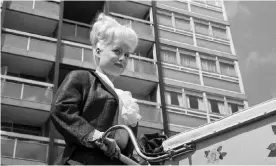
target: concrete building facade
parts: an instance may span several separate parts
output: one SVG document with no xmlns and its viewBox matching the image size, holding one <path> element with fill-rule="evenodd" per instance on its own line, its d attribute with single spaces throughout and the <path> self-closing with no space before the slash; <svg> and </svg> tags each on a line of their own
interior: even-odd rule
<svg viewBox="0 0 276 166">
<path fill-rule="evenodd" d="M 130 56 L 127 68 L 121 77 L 115 81 L 115 86 L 121 89 L 131 91 L 134 97 L 138 99 L 142 119 L 139 125 L 138 137 L 144 133 L 163 132 L 170 136 L 212 122 L 248 107 L 239 66 L 223 1 L 219 0 L 209 1 L 184 1 L 86 1 L 80 2 L 55 0 L 49 1 L 34 0 L 32 1 L 1 1 L 1 121 L 1 154 L 2 164 L 42 164 L 51 163 L 64 146 L 63 138 L 58 134 L 49 121 L 49 114 L 52 98 L 60 84 L 68 73 L 73 70 L 95 70 L 96 66 L 89 41 L 89 33 L 93 20 L 98 13 L 102 11 L 113 17 L 121 23 L 131 26 L 138 34 L 139 42 L 134 54 Z"/>
</svg>

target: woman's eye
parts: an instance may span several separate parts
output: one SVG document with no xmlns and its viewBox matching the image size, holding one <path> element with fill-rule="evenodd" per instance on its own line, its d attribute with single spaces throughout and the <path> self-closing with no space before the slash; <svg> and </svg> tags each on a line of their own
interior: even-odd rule
<svg viewBox="0 0 276 166">
<path fill-rule="evenodd" d="M 112 51 L 117 55 L 120 55 L 120 50 L 117 49 L 115 50 Z"/>
<path fill-rule="evenodd" d="M 126 53 L 125 56 L 127 58 L 129 58 L 130 54 L 128 53 Z"/>
</svg>

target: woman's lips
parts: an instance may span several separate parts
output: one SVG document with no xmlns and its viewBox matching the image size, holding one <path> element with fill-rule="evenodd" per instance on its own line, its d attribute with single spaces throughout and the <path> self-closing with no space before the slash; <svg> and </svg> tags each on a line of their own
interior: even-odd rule
<svg viewBox="0 0 276 166">
<path fill-rule="evenodd" d="M 125 67 L 121 64 L 117 63 L 115 63 L 115 67 L 116 66 L 120 68 L 124 68 Z"/>
</svg>

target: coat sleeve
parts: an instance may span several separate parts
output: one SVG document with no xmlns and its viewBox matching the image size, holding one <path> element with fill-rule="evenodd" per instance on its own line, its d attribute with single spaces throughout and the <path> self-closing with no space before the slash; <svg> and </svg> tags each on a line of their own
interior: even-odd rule
<svg viewBox="0 0 276 166">
<path fill-rule="evenodd" d="M 87 85 L 92 84 L 95 79 L 93 81 L 89 80 L 89 76 L 88 72 L 82 71 L 73 71 L 67 75 L 65 79 L 59 88 L 52 103 L 51 112 L 51 119 L 56 128 L 63 136 L 66 141 L 75 144 L 86 147 L 91 148 L 95 147 L 95 144 L 92 142 L 101 136 L 101 132 L 100 132 L 90 125 L 88 121 L 81 116 L 83 112 L 83 107 L 85 96 L 88 92 Z"/>
</svg>

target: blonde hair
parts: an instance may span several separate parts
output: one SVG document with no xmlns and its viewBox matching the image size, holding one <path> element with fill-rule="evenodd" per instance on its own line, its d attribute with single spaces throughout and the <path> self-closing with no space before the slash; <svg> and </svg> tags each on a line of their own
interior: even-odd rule
<svg viewBox="0 0 276 166">
<path fill-rule="evenodd" d="M 118 23 L 115 19 L 102 13 L 100 13 L 92 27 L 92 29 L 90 33 L 90 40 L 93 49 L 96 49 L 98 45 L 105 46 L 118 42 L 121 42 L 127 46 L 132 51 L 134 51 L 138 43 L 138 38 L 135 32 L 132 28 L 125 25 L 122 25 Z"/>
</svg>

